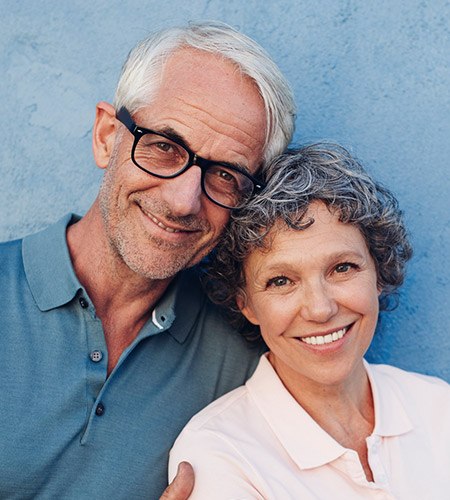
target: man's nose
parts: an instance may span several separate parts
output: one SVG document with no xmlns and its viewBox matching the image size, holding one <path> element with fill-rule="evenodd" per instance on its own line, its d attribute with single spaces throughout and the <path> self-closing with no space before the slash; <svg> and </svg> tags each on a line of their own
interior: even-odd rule
<svg viewBox="0 0 450 500">
<path fill-rule="evenodd" d="M 182 174 L 172 179 L 163 179 L 160 187 L 163 199 L 171 209 L 173 215 L 181 217 L 189 215 L 195 215 L 200 212 L 202 202 L 201 198 L 202 194 L 201 183 L 201 169 L 194 165 Z"/>
<path fill-rule="evenodd" d="M 325 323 L 333 317 L 338 311 L 338 305 L 328 284 L 318 280 L 317 282 L 313 283 L 305 284 L 301 299 L 300 314 L 304 320 L 319 323 Z"/>
</svg>

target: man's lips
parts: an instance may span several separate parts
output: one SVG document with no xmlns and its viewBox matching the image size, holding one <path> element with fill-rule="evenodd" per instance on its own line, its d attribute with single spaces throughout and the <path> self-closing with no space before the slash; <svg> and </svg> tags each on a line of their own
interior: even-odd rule
<svg viewBox="0 0 450 500">
<path fill-rule="evenodd" d="M 318 345 L 331 344 L 343 338 L 351 327 L 353 325 L 348 325 L 348 326 L 340 328 L 330 332 L 319 335 L 313 335 L 301 337 L 297 337 L 300 341 L 309 345 Z"/>
<path fill-rule="evenodd" d="M 197 227 L 192 227 L 183 226 L 172 223 L 164 222 L 150 212 L 140 207 L 142 212 L 150 219 L 159 227 L 165 231 L 169 233 L 182 233 L 180 232 L 188 233 L 192 233 L 197 232 L 201 229 Z"/>
</svg>

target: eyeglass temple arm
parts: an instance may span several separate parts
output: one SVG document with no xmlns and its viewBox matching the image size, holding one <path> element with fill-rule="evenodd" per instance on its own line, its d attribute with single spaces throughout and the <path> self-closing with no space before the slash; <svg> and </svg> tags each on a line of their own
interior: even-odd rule
<svg viewBox="0 0 450 500">
<path fill-rule="evenodd" d="M 117 113 L 116 111 L 116 116 L 118 119 L 120 121 L 125 125 L 130 132 L 134 133 L 135 129 L 136 129 L 136 125 L 127 109 L 125 107 L 121 107 Z"/>
</svg>

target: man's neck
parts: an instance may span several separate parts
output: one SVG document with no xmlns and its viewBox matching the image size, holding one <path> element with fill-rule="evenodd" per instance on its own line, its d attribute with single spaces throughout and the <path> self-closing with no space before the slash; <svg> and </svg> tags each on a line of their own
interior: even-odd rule
<svg viewBox="0 0 450 500">
<path fill-rule="evenodd" d="M 150 316 L 154 307 L 167 288 L 171 280 L 152 280 L 139 275 L 130 269 L 123 261 L 108 242 L 98 207 L 95 202 L 88 213 L 78 222 L 68 227 L 67 232 L 67 242 L 74 270 L 80 282 L 86 290 L 95 307 L 96 314 L 102 322 L 108 349 L 108 374 L 112 371 L 124 349 L 133 342 Z"/>
</svg>

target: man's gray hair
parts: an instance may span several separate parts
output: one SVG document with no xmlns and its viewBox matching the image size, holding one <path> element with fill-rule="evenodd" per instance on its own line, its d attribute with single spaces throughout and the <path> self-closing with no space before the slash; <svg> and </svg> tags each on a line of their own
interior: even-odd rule
<svg viewBox="0 0 450 500">
<path fill-rule="evenodd" d="M 132 114 L 142 107 L 149 105 L 159 87 L 163 67 L 170 55 L 182 48 L 191 48 L 216 54 L 235 64 L 240 71 L 254 82 L 264 102 L 267 124 L 264 158 L 267 162 L 285 150 L 291 140 L 294 128 L 295 106 L 292 90 L 277 66 L 263 49 L 254 41 L 226 24 L 215 22 L 196 22 L 184 27 L 173 27 L 154 33 L 139 43 L 130 53 L 123 67 L 113 104 L 117 110 L 124 106 Z"/>
<path fill-rule="evenodd" d="M 378 286 L 382 292 L 380 306 L 385 309 L 390 305 L 388 300 L 404 280 L 405 265 L 412 255 L 412 251 L 397 200 L 389 190 L 373 180 L 356 159 L 345 149 L 337 145 L 324 143 L 310 145 L 284 154 L 267 166 L 267 186 L 263 192 L 254 198 L 242 209 L 232 214 L 229 226 L 208 265 L 205 283 L 208 294 L 213 301 L 225 307 L 233 324 L 250 338 L 259 337 L 257 329 L 244 318 L 237 307 L 236 298 L 239 293 L 245 297 L 245 279 L 242 266 L 249 254 L 256 249 L 270 249 L 271 237 L 266 237 L 274 224 L 297 230 L 306 229 L 314 222 L 307 214 L 310 203 L 317 201 L 323 202 L 331 211 L 337 213 L 341 222 L 356 225 L 364 237 L 376 267 Z"/>
</svg>

